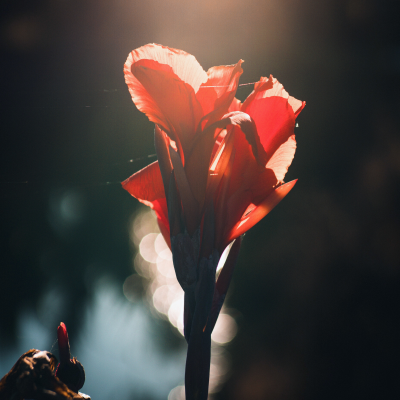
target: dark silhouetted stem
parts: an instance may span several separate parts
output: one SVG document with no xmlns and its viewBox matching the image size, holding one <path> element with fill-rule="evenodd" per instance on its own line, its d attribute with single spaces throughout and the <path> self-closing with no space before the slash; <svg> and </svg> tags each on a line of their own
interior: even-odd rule
<svg viewBox="0 0 400 400">
<path fill-rule="evenodd" d="M 205 332 L 201 332 L 196 334 L 192 334 L 189 341 L 186 364 L 185 379 L 185 384 L 186 400 L 207 400 L 208 396 L 209 377 L 210 369 L 211 345 L 211 335 Z"/>
</svg>

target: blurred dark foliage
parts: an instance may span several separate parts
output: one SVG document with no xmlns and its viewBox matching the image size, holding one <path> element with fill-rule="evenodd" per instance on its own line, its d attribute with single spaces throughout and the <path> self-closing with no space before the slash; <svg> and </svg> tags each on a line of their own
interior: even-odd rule
<svg viewBox="0 0 400 400">
<path fill-rule="evenodd" d="M 0 82 L 2 118 L 0 196 L 1 216 L 0 344 L 14 343 L 18 313 L 27 308 L 35 310 L 43 324 L 55 327 L 62 319 L 73 333 L 82 323 L 84 305 L 92 299 L 93 283 L 103 275 L 120 282 L 131 273 L 131 250 L 128 234 L 128 219 L 138 205 L 117 183 L 153 160 L 152 124 L 134 108 L 123 79 L 122 67 L 129 51 L 152 41 L 183 49 L 195 55 L 204 68 L 246 60 L 242 82 L 251 82 L 272 73 L 294 97 L 308 101 L 296 128 L 298 150 L 286 180 L 300 178 L 291 194 L 264 220 L 246 235 L 227 304 L 238 311 L 239 334 L 229 347 L 232 358 L 232 376 L 217 397 L 221 399 L 306 399 L 395 398 L 398 390 L 400 275 L 400 230 L 399 217 L 400 137 L 399 133 L 400 43 L 397 2 L 387 0 L 263 1 L 241 2 L 235 1 L 170 2 L 84 1 L 6 1 L 0 4 L 0 31 L 1 67 Z M 58 304 L 47 304 L 42 296 L 51 289 L 59 296 Z M 238 95 L 243 101 L 247 88 L 239 88 Z"/>
</svg>

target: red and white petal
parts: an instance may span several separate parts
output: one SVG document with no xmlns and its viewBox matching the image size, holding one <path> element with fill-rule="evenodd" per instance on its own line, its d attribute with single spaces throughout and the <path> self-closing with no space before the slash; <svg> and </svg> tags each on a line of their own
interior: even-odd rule
<svg viewBox="0 0 400 400">
<path fill-rule="evenodd" d="M 202 116 L 202 110 L 195 96 L 193 88 L 188 84 L 179 79 L 170 66 L 151 60 L 141 60 L 132 64 L 126 80 L 133 100 L 138 109 L 146 114 L 151 121 L 159 124 L 171 139 L 182 145 L 184 151 L 190 148 L 191 141 L 193 140 L 198 124 Z"/>
<path fill-rule="evenodd" d="M 289 96 L 288 101 L 294 112 L 295 116 L 296 119 L 297 117 L 304 107 L 305 107 L 306 103 L 305 101 L 301 101 L 291 96 Z"/>
<path fill-rule="evenodd" d="M 286 175 L 288 168 L 291 164 L 296 150 L 296 144 L 295 135 L 291 135 L 287 141 L 280 146 L 267 163 L 266 168 L 272 170 L 275 174 L 276 178 L 279 182 L 283 182 L 284 176 Z"/>
<path fill-rule="evenodd" d="M 250 94 L 243 104 L 244 110 L 249 104 L 255 100 L 267 97 L 271 97 L 276 96 L 284 98 L 288 100 L 288 102 L 292 108 L 296 118 L 298 115 L 305 106 L 305 102 L 296 99 L 288 94 L 281 83 L 275 78 L 271 74 L 269 78 L 263 77 L 260 78 L 260 81 L 255 84 L 253 92 Z"/>
<path fill-rule="evenodd" d="M 195 96 L 195 92 L 207 76 L 193 56 L 180 51 L 156 45 L 148 45 L 131 52 L 124 66 L 125 79 L 133 101 L 139 110 L 147 115 L 152 122 L 160 125 L 163 129 L 177 144 L 178 148 L 188 149 L 193 138 L 200 120 L 203 115 L 202 109 Z M 201 70 L 205 76 L 201 79 Z"/>
<path fill-rule="evenodd" d="M 297 99 L 289 95 L 287 91 L 285 90 L 283 86 L 277 79 L 272 77 L 272 74 L 270 77 L 273 83 L 273 87 L 270 91 L 269 89 L 266 93 L 266 96 L 279 96 L 288 100 L 289 105 L 291 106 L 296 117 L 305 106 L 305 102 Z"/>
<path fill-rule="evenodd" d="M 125 65 L 129 70 L 131 65 L 142 59 L 153 60 L 171 67 L 172 71 L 179 77 L 179 79 L 188 84 L 193 88 L 194 92 L 197 92 L 201 84 L 205 83 L 208 79 L 207 73 L 203 69 L 194 56 L 181 50 L 171 48 L 153 43 L 146 45 L 134 50 L 129 55 Z"/>
<path fill-rule="evenodd" d="M 243 72 L 241 65 L 243 61 L 241 59 L 237 64 L 226 66 L 218 66 L 210 68 L 207 72 L 208 80 L 200 88 L 196 96 L 202 107 L 204 116 L 218 109 L 223 108 L 221 115 L 225 114 L 233 100 L 237 89 L 240 76 Z M 209 123 L 215 122 L 215 119 L 209 118 L 208 124 Z"/>
<path fill-rule="evenodd" d="M 268 156 L 267 161 L 269 160 L 281 145 L 287 141 L 289 137 L 293 135 L 295 124 L 295 115 L 287 99 L 277 96 L 267 97 L 261 98 L 256 98 L 251 102 L 243 105 L 242 110 L 250 115 L 255 122 L 260 140 L 264 149 Z"/>
</svg>

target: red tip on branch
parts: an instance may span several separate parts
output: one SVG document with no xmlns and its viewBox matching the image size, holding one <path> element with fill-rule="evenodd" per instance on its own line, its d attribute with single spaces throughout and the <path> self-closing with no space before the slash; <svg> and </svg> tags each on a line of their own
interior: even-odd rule
<svg viewBox="0 0 400 400">
<path fill-rule="evenodd" d="M 70 348 L 67 329 L 65 323 L 61 322 L 57 330 L 58 342 L 60 361 L 62 363 L 68 362 L 70 359 Z"/>
</svg>

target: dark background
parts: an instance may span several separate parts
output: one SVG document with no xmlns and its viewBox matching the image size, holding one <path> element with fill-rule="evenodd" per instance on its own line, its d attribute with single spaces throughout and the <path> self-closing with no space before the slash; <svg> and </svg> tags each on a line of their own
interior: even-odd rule
<svg viewBox="0 0 400 400">
<path fill-rule="evenodd" d="M 308 103 L 299 117 L 296 132 L 298 150 L 286 180 L 300 179 L 286 200 L 246 235 L 227 304 L 237 310 L 238 335 L 228 347 L 232 360 L 232 374 L 217 399 L 388 399 L 397 397 L 399 378 L 400 231 L 399 216 L 400 138 L 399 134 L 400 42 L 396 0 L 256 0 L 148 1 L 104 0 L 2 0 L 0 7 L 0 90 L 1 95 L 0 196 L 1 215 L 0 236 L 0 347 L 17 346 L 16 330 L 19 312 L 27 308 L 35 311 L 49 289 L 58 291 L 64 305 L 38 315 L 43 325 L 51 331 L 62 319 L 73 333 L 78 333 L 84 317 L 83 306 L 92 300 L 94 287 L 90 284 L 105 275 L 121 284 L 132 271 L 132 254 L 128 234 L 128 220 L 139 204 L 117 184 L 153 160 L 153 125 L 134 107 L 124 82 L 122 68 L 129 51 L 152 41 L 184 50 L 196 56 L 203 68 L 245 60 L 241 83 L 253 82 L 272 73 L 293 96 Z M 58 205 L 74 205 L 75 213 L 64 219 L 58 214 Z M 239 88 L 237 96 L 243 101 L 250 89 Z"/>
</svg>

